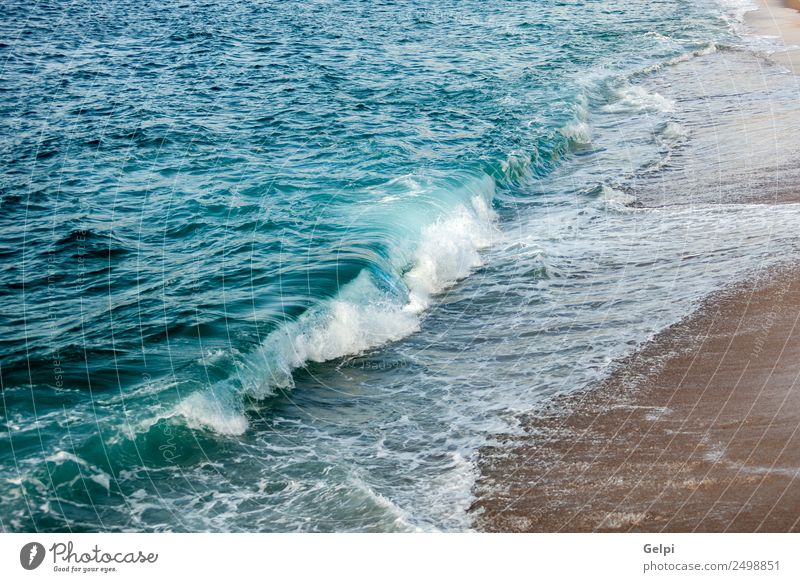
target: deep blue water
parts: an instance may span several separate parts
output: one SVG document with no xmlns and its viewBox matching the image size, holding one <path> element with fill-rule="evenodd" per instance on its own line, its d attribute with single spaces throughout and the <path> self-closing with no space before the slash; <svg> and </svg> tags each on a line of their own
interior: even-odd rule
<svg viewBox="0 0 800 582">
<path fill-rule="evenodd" d="M 674 0 L 538 1 L 86 2 L 6 2 L 0 5 L 0 346 L 2 390 L 0 429 L 0 531 L 205 530 L 237 531 L 466 529 L 476 449 L 549 394 L 583 387 L 603 373 L 610 361 L 688 310 L 687 305 L 767 253 L 793 245 L 795 214 L 764 215 L 765 210 L 632 211 L 626 187 L 690 139 L 679 100 L 649 88 L 663 70 L 740 45 L 728 15 L 716 3 Z M 688 239 L 699 245 L 696 264 L 685 260 Z"/>
</svg>

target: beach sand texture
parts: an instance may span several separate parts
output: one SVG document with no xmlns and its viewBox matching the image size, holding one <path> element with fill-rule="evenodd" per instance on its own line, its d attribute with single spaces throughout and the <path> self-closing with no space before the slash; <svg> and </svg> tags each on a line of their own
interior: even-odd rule
<svg viewBox="0 0 800 582">
<path fill-rule="evenodd" d="M 587 394 L 554 401 L 547 412 L 528 421 L 527 435 L 513 438 L 484 453 L 477 501 L 473 508 L 479 528 L 492 531 L 800 531 L 800 271 L 790 270 L 753 279 L 707 301 L 697 313 L 663 332 L 618 367 L 603 385 Z"/>
<path fill-rule="evenodd" d="M 786 51 L 781 51 L 771 55 L 772 59 L 782 64 L 796 73 L 800 73 L 800 20 L 797 12 L 800 8 L 800 0 L 756 0 L 759 9 L 745 14 L 745 23 L 759 34 L 767 36 L 778 37 L 788 47 Z"/>
</svg>

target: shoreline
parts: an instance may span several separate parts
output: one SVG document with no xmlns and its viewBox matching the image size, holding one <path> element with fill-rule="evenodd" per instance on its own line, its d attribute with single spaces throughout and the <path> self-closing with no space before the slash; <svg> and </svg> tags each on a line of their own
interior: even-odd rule
<svg viewBox="0 0 800 582">
<path fill-rule="evenodd" d="M 475 500 L 470 509 L 477 530 L 504 532 L 711 532 L 800 531 L 800 264 L 760 272 L 709 296 L 683 320 L 663 330 L 629 356 L 617 362 L 605 379 L 581 392 L 557 397 L 522 419 L 522 435 L 505 435 L 479 452 Z M 756 197 L 766 204 L 797 202 L 794 173 L 776 162 L 762 166 L 743 159 L 744 173 L 731 176 L 733 197 L 719 196 L 719 184 L 696 183 L 695 197 L 687 201 L 724 204 Z M 759 34 L 778 37 L 788 46 L 768 58 L 798 75 L 800 65 L 800 23 L 800 0 L 797 9 L 780 0 L 758 0 L 759 9 L 746 13 L 745 24 Z M 710 151 L 721 152 L 716 126 L 702 127 L 695 136 L 702 145 L 678 154 L 682 164 L 672 177 L 688 185 L 695 174 L 694 164 Z M 763 90 L 757 83 L 740 83 L 732 76 L 726 86 L 708 91 L 701 85 L 697 93 L 707 99 L 717 92 L 758 96 Z M 753 130 L 734 115 L 722 118 L 721 124 L 734 125 L 749 139 Z M 671 192 L 659 182 L 650 206 L 655 206 Z M 772 122 L 765 127 L 781 127 L 781 119 L 768 100 Z M 755 80 L 766 80 L 755 56 L 751 73 Z M 784 112 L 791 120 L 795 109 Z"/>
<path fill-rule="evenodd" d="M 734 286 L 707 299 L 697 312 L 660 333 L 631 356 L 625 359 L 599 387 L 582 394 L 556 399 L 545 413 L 525 421 L 525 434 L 481 451 L 480 470 L 472 512 L 479 530 L 491 531 L 630 531 L 709 532 L 800 531 L 800 268 L 786 268 Z"/>
<path fill-rule="evenodd" d="M 744 17 L 745 24 L 754 30 L 757 34 L 779 38 L 787 48 L 769 55 L 770 59 L 786 67 L 796 74 L 800 74 L 800 45 L 800 0 L 756 0 L 757 9 L 746 13 Z"/>
</svg>

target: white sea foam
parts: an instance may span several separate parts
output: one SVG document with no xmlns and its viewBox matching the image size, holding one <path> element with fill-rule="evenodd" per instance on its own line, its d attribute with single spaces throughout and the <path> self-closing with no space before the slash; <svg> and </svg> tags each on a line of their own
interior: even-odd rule
<svg viewBox="0 0 800 582">
<path fill-rule="evenodd" d="M 600 197 L 607 205 L 618 208 L 627 208 L 636 201 L 635 196 L 629 194 L 606 185 L 602 185 Z"/>
<path fill-rule="evenodd" d="M 719 5 L 722 7 L 723 14 L 738 24 L 743 22 L 745 14 L 752 11 L 758 10 L 758 4 L 752 0 L 718 0 Z"/>
<path fill-rule="evenodd" d="M 387 497 L 379 493 L 361 477 L 354 475 L 349 480 L 350 486 L 356 491 L 360 491 L 363 495 L 369 499 L 371 503 L 385 511 L 392 519 L 393 530 L 400 532 L 422 532 L 423 530 L 412 523 L 410 514 Z"/>
<path fill-rule="evenodd" d="M 409 303 L 404 307 L 403 312 L 419 313 L 430 305 L 432 295 L 440 292 L 453 283 L 465 277 L 482 263 L 479 250 L 490 246 L 495 234 L 494 223 L 494 214 L 486 200 L 479 196 L 473 196 L 470 207 L 461 206 L 450 216 L 424 228 L 420 243 L 417 250 L 413 267 L 403 278 L 409 290 Z"/>
<path fill-rule="evenodd" d="M 71 453 L 62 450 L 48 456 L 45 460 L 56 464 L 60 464 L 65 462 L 70 461 L 83 466 L 87 466 L 88 465 L 85 460 L 82 459 Z"/>
<path fill-rule="evenodd" d="M 286 324 L 275 330 L 267 337 L 258 350 L 245 359 L 240 376 L 246 393 L 251 396 L 261 398 L 271 395 L 277 388 L 288 388 L 293 385 L 292 371 L 308 362 L 322 362 L 353 353 L 405 337 L 418 329 L 418 320 L 412 313 L 404 313 L 402 307 L 385 297 L 373 282 L 369 273 L 363 271 L 356 279 L 342 288 L 338 296 L 307 312 L 297 320 Z"/>
<path fill-rule="evenodd" d="M 656 72 L 666 67 L 673 66 L 690 60 L 696 57 L 712 54 L 718 50 L 717 43 L 711 42 L 704 47 L 681 54 L 671 59 L 661 62 L 649 65 L 638 71 L 634 76 L 648 75 Z"/>
<path fill-rule="evenodd" d="M 579 145 L 590 144 L 592 135 L 591 129 L 588 123 L 585 121 L 574 120 L 565 125 L 561 130 L 562 135 L 571 141 Z"/>
<path fill-rule="evenodd" d="M 643 87 L 636 85 L 626 85 L 615 90 L 614 100 L 603 107 L 603 110 L 610 113 L 621 113 L 670 112 L 674 110 L 675 105 L 674 101 L 654 92 L 649 92 Z"/>
<path fill-rule="evenodd" d="M 230 346 L 225 349 L 217 348 L 219 349 L 207 349 L 203 355 L 196 362 L 205 367 L 217 365 L 228 361 L 234 359 L 238 352 L 234 347 Z"/>
<path fill-rule="evenodd" d="M 79 475 L 74 478 L 70 483 L 75 483 L 79 479 L 86 478 L 98 484 L 107 490 L 110 490 L 111 478 L 106 472 L 88 462 L 82 458 L 72 453 L 62 450 L 48 456 L 45 461 L 56 464 L 62 464 L 66 462 L 71 462 L 83 467 Z"/>
<path fill-rule="evenodd" d="M 187 425 L 191 428 L 208 428 L 220 434 L 231 435 L 239 435 L 244 433 L 248 425 L 246 418 L 238 405 L 233 405 L 225 400 L 218 398 L 217 394 L 212 392 L 204 393 L 197 392 L 183 399 L 175 408 L 169 416 L 179 415 L 185 419 Z"/>
<path fill-rule="evenodd" d="M 501 168 L 505 179 L 513 182 L 518 181 L 527 176 L 529 173 L 531 165 L 530 163 L 531 159 L 527 153 L 513 153 L 508 155 L 506 159 L 500 161 Z"/>
<path fill-rule="evenodd" d="M 247 428 L 248 424 L 243 408 L 230 383 L 224 383 L 200 392 L 194 392 L 183 398 L 176 404 L 141 419 L 135 423 L 126 424 L 121 431 L 130 439 L 134 439 L 137 434 L 145 433 L 158 423 L 162 421 L 169 421 L 173 419 L 181 421 L 190 428 L 197 429 L 209 429 L 219 434 L 228 435 L 239 435 L 244 433 Z"/>
<path fill-rule="evenodd" d="M 667 145 L 676 145 L 685 141 L 689 136 L 689 131 L 681 125 L 673 122 L 666 122 L 659 130 L 658 135 L 659 139 Z"/>
<path fill-rule="evenodd" d="M 560 131 L 562 135 L 577 145 L 583 145 L 591 143 L 592 137 L 592 133 L 591 128 L 588 122 L 589 113 L 588 108 L 588 99 L 585 94 L 580 94 L 576 101 L 573 120 L 566 124 Z"/>
<path fill-rule="evenodd" d="M 480 250 L 491 245 L 497 233 L 495 214 L 490 206 L 494 193 L 494 180 L 486 176 L 466 188 L 467 199 L 420 229 L 417 242 L 409 253 L 398 252 L 398 261 L 411 260 L 406 264 L 396 264 L 404 294 L 388 293 L 368 269 L 364 269 L 356 278 L 343 286 L 335 297 L 322 302 L 293 321 L 283 325 L 269 334 L 259 348 L 241 361 L 237 380 L 241 385 L 241 393 L 253 398 L 264 398 L 293 385 L 293 371 L 311 362 L 323 362 L 359 353 L 403 338 L 419 330 L 421 313 L 431 305 L 435 296 L 482 265 Z M 190 427 L 207 428 L 223 434 L 241 434 L 248 427 L 239 396 L 229 383 L 223 383 L 203 392 L 197 392 L 182 400 L 166 417 L 182 416 Z M 419 182 L 406 180 L 392 182 L 418 194 Z"/>
<path fill-rule="evenodd" d="M 259 349 L 244 361 L 241 377 L 246 393 L 250 396 L 262 398 L 273 394 L 276 388 L 287 388 L 293 385 L 292 372 L 308 362 L 323 362 L 364 351 L 405 337 L 419 330 L 419 314 L 429 306 L 433 296 L 467 275 L 482 263 L 478 252 L 492 243 L 494 215 L 485 197 L 475 195 L 469 205 L 460 205 L 451 214 L 423 227 L 411 265 L 402 279 L 408 291 L 408 299 L 405 304 L 376 286 L 372 274 L 365 270 L 341 289 L 338 295 L 303 314 L 299 319 L 281 327 L 270 334 Z"/>
</svg>

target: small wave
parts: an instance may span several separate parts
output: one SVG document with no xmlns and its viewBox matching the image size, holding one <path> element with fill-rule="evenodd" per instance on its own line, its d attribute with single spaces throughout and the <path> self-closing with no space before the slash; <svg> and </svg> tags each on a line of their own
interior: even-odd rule
<svg viewBox="0 0 800 582">
<path fill-rule="evenodd" d="M 636 197 L 630 194 L 606 185 L 601 185 L 600 199 L 607 205 L 618 208 L 628 208 L 636 202 Z"/>
<path fill-rule="evenodd" d="M 323 362 L 358 353 L 401 339 L 417 331 L 420 323 L 419 315 L 429 307 L 433 296 L 467 275 L 482 263 L 478 252 L 492 241 L 494 215 L 488 204 L 487 197 L 475 195 L 468 205 L 459 205 L 451 214 L 424 227 L 411 264 L 399 280 L 402 290 L 400 297 L 393 293 L 387 293 L 376 272 L 366 269 L 341 289 L 338 295 L 306 313 L 297 320 L 286 324 L 269 335 L 259 349 L 244 361 L 243 382 L 246 394 L 258 399 L 272 395 L 277 388 L 293 387 L 292 372 L 308 362 Z"/>
<path fill-rule="evenodd" d="M 644 87 L 636 85 L 626 85 L 614 91 L 613 101 L 607 104 L 603 107 L 603 111 L 610 113 L 647 113 L 660 112 L 664 113 L 673 111 L 675 106 L 675 102 L 657 93 L 647 91 Z"/>
<path fill-rule="evenodd" d="M 568 123 L 560 130 L 561 134 L 569 140 L 572 145 L 577 146 L 587 145 L 591 143 L 592 137 L 592 133 L 591 128 L 588 122 L 589 113 L 588 106 L 588 99 L 585 94 L 580 94 L 576 101 L 573 120 Z"/>
<path fill-rule="evenodd" d="M 217 398 L 210 397 L 208 393 L 195 393 L 179 402 L 172 415 L 179 415 L 184 418 L 188 427 L 195 429 L 210 429 L 219 434 L 234 436 L 243 434 L 247 430 L 248 423 L 244 413 L 240 411 L 238 406 L 233 406 Z"/>
<path fill-rule="evenodd" d="M 294 387 L 293 372 L 311 362 L 319 363 L 361 353 L 403 338 L 419 330 L 422 313 L 432 304 L 436 296 L 483 264 L 480 251 L 491 245 L 496 236 L 496 216 L 490 205 L 496 189 L 492 177 L 485 175 L 441 196 L 422 196 L 418 182 L 412 180 L 407 186 L 419 205 L 439 205 L 443 196 L 460 201 L 429 223 L 417 227 L 406 224 L 429 214 L 432 209 L 427 207 L 405 215 L 394 213 L 403 224 L 397 227 L 400 233 L 418 232 L 416 242 L 404 241 L 408 251 L 401 245 L 390 259 L 391 266 L 363 268 L 355 278 L 342 286 L 336 296 L 322 301 L 296 319 L 283 324 L 269 334 L 258 348 L 240 360 L 237 377 L 217 384 L 184 398 L 167 416 L 183 418 L 190 427 L 210 429 L 221 434 L 242 434 L 248 426 L 241 397 L 261 399 L 274 395 L 278 389 L 288 389 Z"/>
<path fill-rule="evenodd" d="M 583 194 L 592 198 L 604 206 L 619 210 L 629 210 L 632 205 L 636 202 L 636 197 L 633 195 L 605 184 L 598 184 L 581 192 Z"/>
<path fill-rule="evenodd" d="M 758 10 L 758 5 L 752 0 L 718 0 L 718 2 L 722 8 L 724 16 L 728 19 L 728 21 L 738 29 L 743 24 L 745 15 L 749 12 Z"/>
<path fill-rule="evenodd" d="M 232 436 L 241 435 L 246 431 L 248 424 L 243 405 L 233 385 L 229 382 L 224 382 L 208 390 L 193 392 L 172 405 L 159 405 L 154 413 L 152 409 L 142 418 L 135 422 L 128 423 L 122 427 L 119 436 L 135 441 L 137 435 L 146 434 L 155 426 L 162 422 L 181 423 L 188 428 L 198 430 L 209 430 L 221 435 Z M 176 385 L 172 383 L 161 386 L 159 391 L 163 391 Z M 112 445 L 118 443 L 118 438 L 111 437 L 107 442 Z"/>
<path fill-rule="evenodd" d="M 459 206 L 452 215 L 425 228 L 416 255 L 413 268 L 405 275 L 404 279 L 410 292 L 408 305 L 403 309 L 407 312 L 419 313 L 429 306 L 432 295 L 442 292 L 448 286 L 465 277 L 482 263 L 478 250 L 490 246 L 494 233 L 494 214 L 485 198 L 474 196 L 469 206 Z"/>
<path fill-rule="evenodd" d="M 666 67 L 673 66 L 690 60 L 694 58 L 712 54 L 720 50 L 726 49 L 725 46 L 714 42 L 710 42 L 699 48 L 686 52 L 668 60 L 650 65 L 638 71 L 632 77 L 648 75 L 656 72 Z"/>
<path fill-rule="evenodd" d="M 518 183 L 530 175 L 531 169 L 531 156 L 523 153 L 509 154 L 506 159 L 500 161 L 501 178 L 504 182 L 511 183 Z"/>
<path fill-rule="evenodd" d="M 110 475 L 101 469 L 92 465 L 83 459 L 72 453 L 62 450 L 48 456 L 44 461 L 56 465 L 60 465 L 72 463 L 82 468 L 66 483 L 72 485 L 80 479 L 87 479 L 99 485 L 108 492 L 111 486 L 111 479 Z"/>
<path fill-rule="evenodd" d="M 657 134 L 659 141 L 665 145 L 672 147 L 676 146 L 686 141 L 689 136 L 689 131 L 683 126 L 674 122 L 667 122 L 660 127 Z"/>
<path fill-rule="evenodd" d="M 412 523 L 410 514 L 387 497 L 379 493 L 365 480 L 359 476 L 353 474 L 349 481 L 350 486 L 356 491 L 361 492 L 372 504 L 388 514 L 392 520 L 393 529 L 399 532 L 422 532 L 423 530 Z"/>
</svg>

